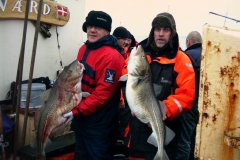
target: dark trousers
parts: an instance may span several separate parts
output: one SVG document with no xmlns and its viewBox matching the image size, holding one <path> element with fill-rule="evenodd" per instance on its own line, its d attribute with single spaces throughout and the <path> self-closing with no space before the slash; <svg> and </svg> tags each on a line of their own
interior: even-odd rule
<svg viewBox="0 0 240 160">
<path fill-rule="evenodd" d="M 191 147 L 190 145 L 191 150 L 190 151 L 189 160 L 194 160 L 195 158 L 194 154 L 195 150 L 195 146 L 196 142 L 195 144 L 196 138 L 196 127 L 198 126 L 196 126 L 193 133 L 191 137 Z"/>
<path fill-rule="evenodd" d="M 165 148 L 170 160 L 188 160 L 190 155 L 191 149 L 192 138 L 195 137 L 195 131 L 197 124 L 196 117 L 193 115 L 196 115 L 195 113 L 193 114 L 192 111 L 187 111 L 189 112 L 184 113 L 180 116 L 174 120 L 174 122 L 169 125 L 170 129 L 171 127 L 176 134 L 176 135 L 172 142 L 170 142 L 169 146 L 168 144 Z"/>
<path fill-rule="evenodd" d="M 114 146 L 114 142 L 112 138 L 110 137 L 95 135 L 84 135 L 80 132 L 75 132 L 76 139 L 75 152 L 75 160 L 113 160 L 113 154 L 112 150 Z"/>
<path fill-rule="evenodd" d="M 192 136 L 195 136 L 194 133 L 197 123 L 195 116 L 197 114 L 192 114 L 192 112 L 186 112 L 188 113 L 184 113 L 172 121 L 167 121 L 166 124 L 169 128 L 173 130 L 176 134 L 174 138 L 165 148 L 166 151 L 170 160 L 188 160 L 190 155 L 191 147 Z M 152 160 L 156 153 L 156 148 L 151 151 L 138 148 L 137 150 L 133 149 L 130 148 L 130 156 L 133 157 L 139 158 L 143 158 L 146 160 Z M 133 135 L 131 136 L 134 136 L 134 132 Z M 138 140 L 141 141 L 141 139 Z"/>
<path fill-rule="evenodd" d="M 125 108 L 121 109 L 120 110 L 119 125 L 119 133 L 121 138 L 124 138 L 125 130 L 127 127 L 130 121 L 131 117 L 131 111 L 130 109 L 126 104 Z"/>
</svg>

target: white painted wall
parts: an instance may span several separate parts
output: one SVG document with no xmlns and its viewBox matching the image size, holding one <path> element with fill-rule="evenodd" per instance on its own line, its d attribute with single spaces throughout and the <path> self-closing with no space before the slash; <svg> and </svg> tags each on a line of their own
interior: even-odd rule
<svg viewBox="0 0 240 160">
<path fill-rule="evenodd" d="M 69 8 L 70 13 L 70 17 L 69 21 L 66 25 L 62 27 L 58 27 L 59 39 L 60 47 L 60 56 L 58 50 L 57 45 L 56 26 L 52 26 L 50 30 L 52 36 L 49 38 L 45 38 L 39 33 L 38 39 L 38 43 L 36 55 L 34 71 L 33 78 L 39 77 L 43 76 L 44 77 L 48 76 L 53 81 L 56 77 L 56 71 L 61 69 L 60 64 L 60 57 L 62 58 L 63 65 L 67 65 L 77 57 L 77 53 L 79 48 L 85 40 L 87 38 L 84 38 L 85 34 L 82 30 L 82 23 L 84 22 L 86 14 L 85 13 L 85 0 L 58 0 L 58 4 L 59 3 Z M 11 82 L 16 80 L 16 76 L 19 56 L 22 40 L 24 20 L 0 20 L 0 100 L 5 100 L 7 92 L 9 91 Z M 23 80 L 28 79 L 32 52 L 35 29 L 32 23 L 28 22 L 28 28 L 26 42 L 23 76 Z"/>
</svg>

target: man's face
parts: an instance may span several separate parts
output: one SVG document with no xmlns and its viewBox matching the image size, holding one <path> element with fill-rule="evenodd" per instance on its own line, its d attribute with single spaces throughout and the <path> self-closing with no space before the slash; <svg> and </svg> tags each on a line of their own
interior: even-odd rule
<svg viewBox="0 0 240 160">
<path fill-rule="evenodd" d="M 118 38 L 117 41 L 120 47 L 121 46 L 123 48 L 128 46 L 131 42 L 131 39 L 127 38 Z"/>
<path fill-rule="evenodd" d="M 94 26 L 87 26 L 87 38 L 89 42 L 93 43 L 97 41 L 103 37 L 109 34 L 110 33 L 106 30 L 102 28 Z"/>
<path fill-rule="evenodd" d="M 155 27 L 154 30 L 154 39 L 155 43 L 158 48 L 161 48 L 169 42 L 171 35 L 171 30 L 170 28 L 160 27 Z"/>
</svg>

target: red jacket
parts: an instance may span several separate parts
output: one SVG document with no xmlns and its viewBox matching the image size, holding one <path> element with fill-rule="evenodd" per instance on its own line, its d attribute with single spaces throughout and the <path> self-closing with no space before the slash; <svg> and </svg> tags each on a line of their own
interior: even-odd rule
<svg viewBox="0 0 240 160">
<path fill-rule="evenodd" d="M 80 48 L 77 58 L 81 63 L 83 59 L 84 54 L 88 54 L 84 64 L 85 68 L 82 81 L 82 90 L 85 92 L 89 92 L 91 95 L 85 98 L 75 107 L 72 110 L 74 117 L 80 113 L 85 116 L 90 115 L 97 111 L 106 105 L 106 104 L 120 87 L 119 79 L 121 75 L 122 69 L 124 65 L 124 60 L 121 54 L 117 50 L 110 46 L 106 45 L 100 47 L 96 49 L 88 50 L 85 44 Z"/>
</svg>

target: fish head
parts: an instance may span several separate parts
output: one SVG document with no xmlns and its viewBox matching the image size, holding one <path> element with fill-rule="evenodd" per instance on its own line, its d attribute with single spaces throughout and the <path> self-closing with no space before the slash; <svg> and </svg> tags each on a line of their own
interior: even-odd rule
<svg viewBox="0 0 240 160">
<path fill-rule="evenodd" d="M 84 65 L 77 60 L 74 60 L 73 62 L 68 65 L 69 66 L 64 67 L 64 69 L 60 74 L 58 78 L 58 83 L 63 86 L 65 86 L 65 89 L 69 90 L 70 89 L 77 85 L 77 83 L 80 83 L 82 79 L 83 75 L 83 71 L 85 70 Z"/>
<path fill-rule="evenodd" d="M 140 76 L 146 76 L 148 73 L 149 75 L 150 67 L 145 54 L 143 49 L 141 45 L 138 46 L 133 48 L 131 52 L 128 64 L 128 74 L 130 74 Z"/>
<path fill-rule="evenodd" d="M 83 64 L 78 61 L 79 60 L 74 60 L 74 61 L 63 69 L 67 71 L 65 72 L 69 75 L 67 76 L 74 77 L 80 77 L 78 76 L 83 74 L 83 70 L 85 69 Z"/>
</svg>

